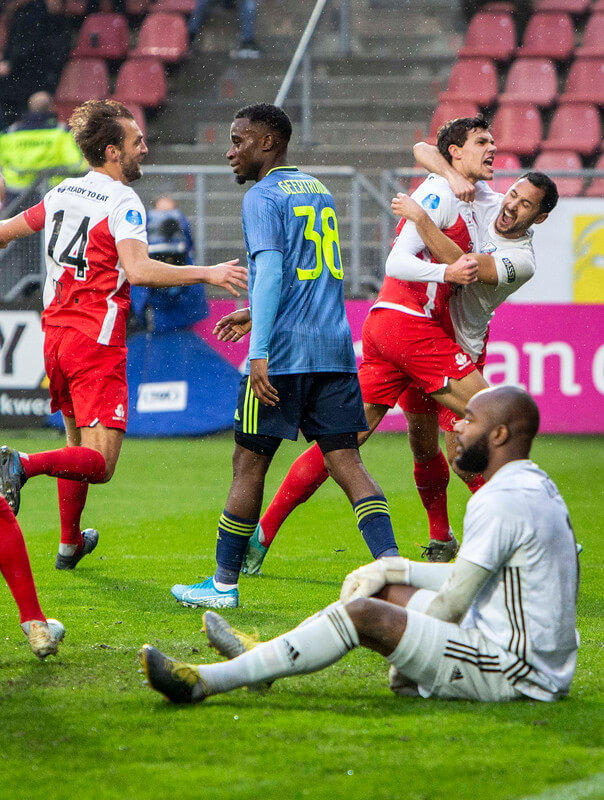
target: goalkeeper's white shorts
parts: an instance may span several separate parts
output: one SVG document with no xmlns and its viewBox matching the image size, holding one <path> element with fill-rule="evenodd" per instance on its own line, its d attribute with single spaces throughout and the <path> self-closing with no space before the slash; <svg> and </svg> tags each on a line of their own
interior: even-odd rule
<svg viewBox="0 0 604 800">
<path fill-rule="evenodd" d="M 395 650 L 387 659 L 401 674 L 417 684 L 421 696 L 448 699 L 465 699 L 489 702 L 504 702 L 523 698 L 522 694 L 509 682 L 500 669 L 499 648 L 475 628 L 464 629 L 456 625 L 428 616 L 419 609 L 426 608 L 435 593 L 422 590 L 415 594 L 407 609 L 407 623 L 406 630 Z"/>
</svg>

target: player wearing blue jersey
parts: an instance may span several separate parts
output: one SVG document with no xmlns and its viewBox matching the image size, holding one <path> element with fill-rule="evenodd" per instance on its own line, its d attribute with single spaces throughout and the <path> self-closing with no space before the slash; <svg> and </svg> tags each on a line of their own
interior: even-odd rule
<svg viewBox="0 0 604 800">
<path fill-rule="evenodd" d="M 375 558 L 398 553 L 384 493 L 363 466 L 358 450 L 357 433 L 367 429 L 357 374 L 352 339 L 345 312 L 342 264 L 333 196 L 320 181 L 288 164 L 287 149 L 292 127 L 287 115 L 274 105 L 260 104 L 240 109 L 231 127 L 231 146 L 227 154 L 238 183 L 256 181 L 243 200 L 242 223 L 249 264 L 250 308 L 246 319 L 254 319 L 246 372 L 242 379 L 235 418 L 235 447 L 233 459 L 233 481 L 218 527 L 215 575 L 200 584 L 174 586 L 171 593 L 186 606 L 233 607 L 238 606 L 238 578 L 247 544 L 259 521 L 266 472 L 282 438 L 296 440 L 299 428 L 308 440 L 317 440 L 328 469 L 352 503 L 360 531 Z"/>
</svg>

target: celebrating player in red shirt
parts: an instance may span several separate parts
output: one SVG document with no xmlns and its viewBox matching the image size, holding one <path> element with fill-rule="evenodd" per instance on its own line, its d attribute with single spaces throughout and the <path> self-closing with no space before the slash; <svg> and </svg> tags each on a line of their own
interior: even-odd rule
<svg viewBox="0 0 604 800">
<path fill-rule="evenodd" d="M 236 286 L 246 288 L 246 270 L 233 261 L 213 266 L 173 266 L 148 257 L 144 206 L 129 184 L 142 176 L 141 163 L 148 151 L 141 132 L 128 109 L 115 101 L 89 101 L 75 110 L 70 121 L 72 133 L 92 169 L 85 177 L 69 178 L 47 193 L 42 202 L 0 225 L 0 247 L 44 228 L 47 271 L 42 319 L 46 371 L 49 379 L 52 411 L 62 410 L 68 447 L 44 453 L 24 454 L 5 447 L 0 449 L 0 491 L 16 514 L 19 506 L 20 490 L 27 479 L 42 474 L 58 477 L 61 540 L 55 568 L 71 569 L 96 546 L 98 534 L 93 528 L 80 533 L 80 522 L 89 483 L 105 483 L 113 476 L 126 427 L 128 405 L 125 336 L 130 284 L 156 287 L 184 286 L 204 282 L 219 285 L 237 297 Z"/>
</svg>

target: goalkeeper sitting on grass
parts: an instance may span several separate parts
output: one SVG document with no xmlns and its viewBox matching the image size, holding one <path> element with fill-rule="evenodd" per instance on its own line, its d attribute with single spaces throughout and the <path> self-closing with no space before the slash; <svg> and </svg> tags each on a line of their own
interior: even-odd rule
<svg viewBox="0 0 604 800">
<path fill-rule="evenodd" d="M 194 665 L 172 660 L 148 644 L 139 653 L 149 686 L 176 703 L 196 703 L 211 695 L 288 676 L 313 672 L 331 665 L 359 644 L 381 653 L 389 663 L 391 690 L 403 695 L 498 702 L 526 698 L 551 702 L 568 693 L 576 665 L 578 639 L 575 620 L 579 572 L 576 542 L 565 503 L 550 478 L 528 458 L 539 424 L 537 404 L 524 390 L 514 387 L 500 387 L 479 392 L 468 402 L 465 418 L 456 425 L 458 467 L 483 474 L 487 483 L 469 501 L 464 522 L 464 539 L 455 564 L 417 563 L 401 557 L 386 557 L 353 571 L 343 583 L 341 599 L 285 634 L 258 646 L 214 612 L 204 614 L 204 626 L 211 643 L 230 660 L 219 664 Z"/>
</svg>

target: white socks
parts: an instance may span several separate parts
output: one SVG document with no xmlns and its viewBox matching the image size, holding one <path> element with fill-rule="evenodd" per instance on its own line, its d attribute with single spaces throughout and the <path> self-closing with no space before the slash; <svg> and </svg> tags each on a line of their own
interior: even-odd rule
<svg viewBox="0 0 604 800">
<path fill-rule="evenodd" d="M 211 693 L 222 693 L 240 687 L 291 675 L 309 673 L 320 670 L 334 663 L 359 644 L 358 634 L 343 604 L 338 602 L 329 607 L 322 613 L 306 621 L 297 628 L 268 642 L 261 644 L 232 660 L 220 664 L 198 665 L 198 671 Z"/>
</svg>

